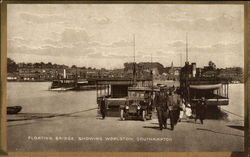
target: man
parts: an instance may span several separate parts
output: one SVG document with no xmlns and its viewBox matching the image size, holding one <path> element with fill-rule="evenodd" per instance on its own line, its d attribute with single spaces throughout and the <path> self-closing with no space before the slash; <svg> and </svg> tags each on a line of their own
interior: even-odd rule
<svg viewBox="0 0 250 157">
<path fill-rule="evenodd" d="M 156 107 L 158 119 L 160 130 L 162 130 L 164 125 L 165 129 L 166 127 L 166 125 L 164 115 L 164 111 L 166 107 L 166 98 L 164 94 L 164 90 L 165 89 L 161 88 L 159 93 L 156 96 Z"/>
<path fill-rule="evenodd" d="M 101 114 L 103 119 L 105 119 L 106 113 L 106 106 L 104 96 L 101 101 L 100 110 Z"/>
<path fill-rule="evenodd" d="M 179 118 L 180 113 L 180 109 L 181 101 L 179 96 L 175 93 L 173 89 L 172 89 L 169 94 L 168 96 L 168 100 L 167 103 L 169 111 L 169 115 L 171 126 L 171 130 L 174 130 L 174 125 L 176 125 Z"/>
<path fill-rule="evenodd" d="M 203 120 L 205 119 L 206 109 L 207 105 L 206 107 L 206 102 L 204 97 L 202 97 L 198 102 L 196 106 L 196 110 L 195 108 L 196 112 L 195 121 L 196 124 L 196 120 L 199 119 L 200 119 L 201 124 L 203 124 Z"/>
<path fill-rule="evenodd" d="M 162 120 L 163 118 L 163 125 L 166 130 L 167 127 L 167 120 L 169 117 L 169 111 L 167 103 L 167 100 L 168 96 L 167 98 L 168 93 L 165 88 L 164 90 L 164 101 L 163 108 L 162 113 L 163 111 L 162 116 L 163 114 Z"/>
</svg>

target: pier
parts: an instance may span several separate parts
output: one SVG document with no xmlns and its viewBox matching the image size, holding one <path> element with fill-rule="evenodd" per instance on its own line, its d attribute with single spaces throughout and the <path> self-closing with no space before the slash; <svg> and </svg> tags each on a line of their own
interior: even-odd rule
<svg viewBox="0 0 250 157">
<path fill-rule="evenodd" d="M 155 114 L 152 120 L 146 121 L 122 121 L 117 117 L 108 117 L 102 121 L 100 117 L 96 117 L 96 110 L 83 111 L 78 113 L 60 115 L 40 115 L 34 115 L 29 119 L 18 121 L 14 121 L 8 122 L 9 147 L 9 151 L 33 151 L 46 152 L 50 151 L 65 152 L 87 152 L 91 151 L 106 152 L 115 152 L 126 151 L 139 152 L 143 151 L 152 152 L 158 151 L 163 152 L 181 152 L 185 151 L 190 152 L 203 151 L 207 152 L 216 151 L 243 151 L 244 136 L 243 125 L 243 121 L 239 120 L 228 121 L 222 120 L 210 119 L 206 120 L 204 125 L 194 123 L 194 120 L 184 120 L 176 125 L 174 132 L 167 128 L 161 131 L 158 128 L 158 121 Z M 10 115 L 7 119 L 14 119 Z M 48 147 L 43 147 L 44 144 Z"/>
</svg>

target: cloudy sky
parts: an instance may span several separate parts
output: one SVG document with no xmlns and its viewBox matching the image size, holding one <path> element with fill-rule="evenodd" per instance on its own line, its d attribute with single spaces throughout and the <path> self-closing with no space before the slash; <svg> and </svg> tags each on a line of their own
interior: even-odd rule
<svg viewBox="0 0 250 157">
<path fill-rule="evenodd" d="M 151 53 L 153 60 L 161 63 L 165 66 L 169 66 L 173 60 L 175 66 L 184 65 L 185 57 L 186 34 L 188 34 L 189 62 L 196 62 L 199 67 L 207 65 L 210 60 L 214 61 L 217 67 L 239 66 L 243 67 L 244 41 L 244 7 L 241 5 L 195 5 L 173 4 L 49 4 L 9 4 L 7 9 L 8 41 L 8 56 L 18 62 L 50 62 L 60 64 L 83 66 L 90 66 L 98 68 L 103 67 L 111 69 L 123 67 L 123 63 L 133 61 L 133 33 L 135 36 L 135 43 L 136 61 L 150 61 Z"/>
</svg>

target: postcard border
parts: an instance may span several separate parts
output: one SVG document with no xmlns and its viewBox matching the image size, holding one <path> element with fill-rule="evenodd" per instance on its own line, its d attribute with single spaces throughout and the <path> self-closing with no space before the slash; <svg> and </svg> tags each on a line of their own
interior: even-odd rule
<svg viewBox="0 0 250 157">
<path fill-rule="evenodd" d="M 249 92 L 249 85 L 248 77 L 249 71 L 248 62 L 250 61 L 249 48 L 249 6 L 247 1 L 188 1 L 104 1 L 100 0 L 92 1 L 57 1 L 51 0 L 53 1 L 19 0 L 4 0 L 0 1 L 1 21 L 1 33 L 0 31 L 1 39 L 1 58 L 0 62 L 1 66 L 1 94 L 0 99 L 1 103 L 0 110 L 0 126 L 1 124 L 0 133 L 0 154 L 7 154 L 11 156 L 70 156 L 152 156 L 162 156 L 166 155 L 175 157 L 184 156 L 202 156 L 206 157 L 211 156 L 219 157 L 224 156 L 247 156 L 249 149 L 249 110 L 248 106 Z M 7 152 L 7 129 L 6 114 L 7 92 L 6 94 L 7 86 L 7 79 L 6 81 L 7 73 L 7 4 L 101 4 L 164 4 L 213 4 L 231 4 L 233 5 L 238 4 L 244 6 L 244 92 L 244 99 L 245 97 L 244 105 L 245 109 L 244 116 L 245 125 L 244 136 L 244 152 L 99 152 L 36 152 Z"/>
</svg>

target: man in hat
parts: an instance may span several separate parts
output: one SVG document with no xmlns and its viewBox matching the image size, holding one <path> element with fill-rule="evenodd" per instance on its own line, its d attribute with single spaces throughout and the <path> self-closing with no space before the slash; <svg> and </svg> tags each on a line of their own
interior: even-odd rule
<svg viewBox="0 0 250 157">
<path fill-rule="evenodd" d="M 207 108 L 205 99 L 203 96 L 198 102 L 195 108 L 196 112 L 195 121 L 196 124 L 196 120 L 199 119 L 200 119 L 201 124 L 203 124 L 203 120 L 205 119 L 206 109 Z"/>
<path fill-rule="evenodd" d="M 176 125 L 179 118 L 180 112 L 180 107 L 181 103 L 180 96 L 176 94 L 174 89 L 171 89 L 168 96 L 167 101 L 168 99 L 167 103 L 169 111 L 169 116 L 171 125 L 171 129 L 174 130 L 174 125 Z"/>
<path fill-rule="evenodd" d="M 165 121 L 164 112 L 165 111 L 167 107 L 166 106 L 166 98 L 164 92 L 164 87 L 163 89 L 161 86 L 160 91 L 161 92 L 157 93 L 156 98 L 156 107 L 157 113 L 159 124 L 160 130 L 164 129 L 162 128 L 165 127 L 166 127 Z"/>
<path fill-rule="evenodd" d="M 105 119 L 106 113 L 106 109 L 105 98 L 103 97 L 101 101 L 100 107 L 100 111 L 103 119 Z"/>
</svg>

